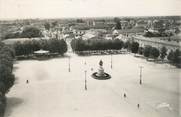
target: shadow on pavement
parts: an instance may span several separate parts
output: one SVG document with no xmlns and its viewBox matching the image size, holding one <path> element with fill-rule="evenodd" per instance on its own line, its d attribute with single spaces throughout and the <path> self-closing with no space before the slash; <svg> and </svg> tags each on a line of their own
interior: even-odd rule
<svg viewBox="0 0 181 117">
<path fill-rule="evenodd" d="M 7 97 L 7 104 L 4 117 L 9 117 L 13 111 L 13 109 L 14 109 L 19 106 L 19 105 L 23 103 L 23 100 L 19 98 L 13 97 Z"/>
</svg>

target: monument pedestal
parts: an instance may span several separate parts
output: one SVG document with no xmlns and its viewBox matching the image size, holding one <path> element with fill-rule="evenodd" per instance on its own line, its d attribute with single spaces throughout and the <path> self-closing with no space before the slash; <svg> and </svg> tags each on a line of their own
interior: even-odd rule
<svg viewBox="0 0 181 117">
<path fill-rule="evenodd" d="M 99 63 L 99 66 L 98 71 L 93 73 L 92 76 L 94 78 L 100 80 L 104 80 L 112 78 L 111 77 L 109 74 L 104 72 L 103 64 L 102 59 Z"/>
<path fill-rule="evenodd" d="M 102 66 L 99 66 L 99 68 L 97 74 L 99 76 L 104 76 L 104 70 Z"/>
</svg>

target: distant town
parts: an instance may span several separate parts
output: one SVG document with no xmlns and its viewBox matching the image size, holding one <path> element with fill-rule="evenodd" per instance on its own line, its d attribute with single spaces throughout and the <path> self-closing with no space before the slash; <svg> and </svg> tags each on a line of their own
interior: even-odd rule
<svg viewBox="0 0 181 117">
<path fill-rule="evenodd" d="M 1 40 L 3 40 L 15 38 L 15 39 L 20 38 L 27 38 L 26 35 L 20 35 L 26 27 L 34 27 L 41 31 L 41 35 L 34 35 L 30 38 L 37 37 L 41 37 L 41 39 L 49 39 L 53 38 L 69 40 L 74 39 L 81 39 L 85 40 L 90 39 L 104 39 L 108 40 L 119 39 L 125 42 L 125 41 L 129 40 L 133 40 L 137 42 L 142 46 L 146 45 L 150 45 L 158 47 L 164 46 L 170 49 L 175 49 L 179 48 L 181 39 L 180 40 L 181 34 L 180 35 L 181 25 L 181 20 L 180 16 L 156 17 L 130 17 L 98 18 L 88 18 L 66 19 L 28 19 L 22 20 L 4 21 L 0 21 L 0 28 L 1 26 L 0 36 Z M 10 41 L 5 41 L 6 44 Z"/>
</svg>

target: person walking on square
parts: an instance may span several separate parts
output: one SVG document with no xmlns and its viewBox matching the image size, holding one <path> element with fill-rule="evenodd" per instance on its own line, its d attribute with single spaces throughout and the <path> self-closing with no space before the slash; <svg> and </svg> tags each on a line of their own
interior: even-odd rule
<svg viewBox="0 0 181 117">
<path fill-rule="evenodd" d="M 124 92 L 124 98 L 126 98 L 126 94 Z"/>
<path fill-rule="evenodd" d="M 29 82 L 29 80 L 26 80 L 27 85 Z"/>
<path fill-rule="evenodd" d="M 137 104 L 138 109 L 140 106 L 140 104 Z"/>
</svg>

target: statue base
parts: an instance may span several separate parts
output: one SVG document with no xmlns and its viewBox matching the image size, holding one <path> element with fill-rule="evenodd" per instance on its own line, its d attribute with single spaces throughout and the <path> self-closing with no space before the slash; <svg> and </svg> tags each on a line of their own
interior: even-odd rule
<svg viewBox="0 0 181 117">
<path fill-rule="evenodd" d="M 104 72 L 103 76 L 102 74 L 101 76 L 98 72 L 94 72 L 91 76 L 96 79 L 101 80 L 106 80 L 111 78 L 111 76 L 107 73 Z"/>
<path fill-rule="evenodd" d="M 103 76 L 104 74 L 104 70 L 102 66 L 99 66 L 98 72 L 97 75 L 99 76 Z"/>
</svg>

